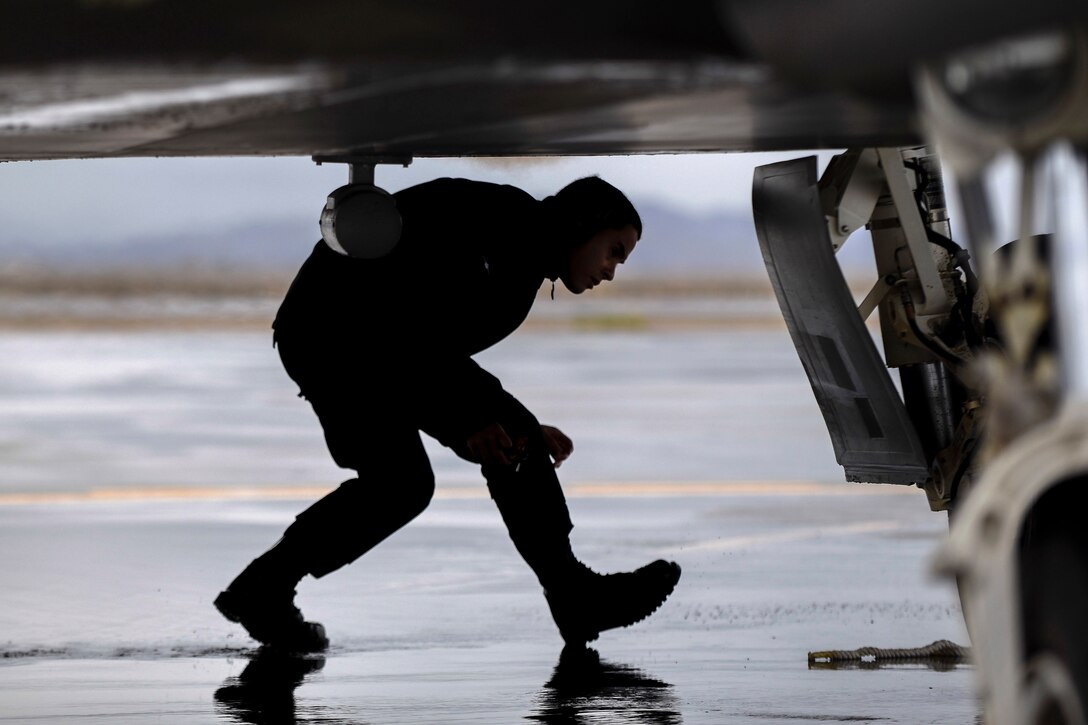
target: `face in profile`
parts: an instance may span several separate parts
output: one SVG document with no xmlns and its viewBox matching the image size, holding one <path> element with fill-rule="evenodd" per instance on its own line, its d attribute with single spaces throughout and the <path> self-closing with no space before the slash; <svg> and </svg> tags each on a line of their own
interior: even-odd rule
<svg viewBox="0 0 1088 725">
<path fill-rule="evenodd" d="M 633 251 L 638 240 L 638 233 L 634 226 L 628 225 L 623 227 L 601 230 L 570 252 L 560 278 L 568 290 L 575 294 L 579 294 L 598 285 L 602 282 L 613 280 L 617 266 L 624 263 Z"/>
</svg>

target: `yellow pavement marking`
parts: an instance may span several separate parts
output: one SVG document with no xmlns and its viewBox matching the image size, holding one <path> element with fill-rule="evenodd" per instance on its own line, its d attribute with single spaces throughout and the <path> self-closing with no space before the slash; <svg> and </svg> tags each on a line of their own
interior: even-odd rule
<svg viewBox="0 0 1088 725">
<path fill-rule="evenodd" d="M 739 481 L 632 481 L 571 484 L 563 488 L 567 496 L 573 498 L 669 497 L 674 498 L 752 496 L 844 496 L 867 495 L 920 495 L 916 488 L 910 486 L 839 483 L 822 483 L 811 481 Z M 330 491 L 331 487 L 311 486 L 280 487 L 279 486 L 237 488 L 217 487 L 165 487 L 103 488 L 80 492 L 22 492 L 0 493 L 0 506 L 89 503 L 94 502 L 136 502 L 159 501 L 317 499 Z M 434 497 L 441 499 L 488 499 L 487 487 L 482 481 L 478 486 L 439 486 Z"/>
<path fill-rule="evenodd" d="M 894 521 L 870 521 L 850 524 L 835 524 L 817 527 L 809 527 L 754 535 L 718 538 L 684 544 L 668 549 L 667 553 L 699 551 L 741 550 L 760 546 L 822 538 L 828 538 L 898 530 L 905 527 L 903 523 Z"/>
<path fill-rule="evenodd" d="M 917 494 L 917 490 L 910 486 L 854 484 L 850 483 L 822 483 L 811 481 L 770 481 L 739 481 L 606 482 L 565 486 L 564 490 L 570 497 L 611 497 L 656 496 L 690 497 L 709 496 L 790 496 L 795 495 L 818 496 L 844 496 L 864 494 L 899 494 L 907 492 Z"/>
</svg>

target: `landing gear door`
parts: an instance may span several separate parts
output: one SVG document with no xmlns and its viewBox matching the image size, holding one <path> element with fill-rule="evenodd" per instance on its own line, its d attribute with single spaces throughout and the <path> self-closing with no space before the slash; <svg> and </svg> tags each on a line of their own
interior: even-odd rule
<svg viewBox="0 0 1088 725">
<path fill-rule="evenodd" d="M 788 330 L 807 374 L 832 440 L 837 460 L 844 468 L 847 481 L 920 485 L 928 479 L 928 467 L 922 445 L 871 336 L 859 314 L 835 256 L 819 197 L 815 156 L 757 167 L 754 178 L 753 205 L 756 230 L 763 257 Z"/>
</svg>

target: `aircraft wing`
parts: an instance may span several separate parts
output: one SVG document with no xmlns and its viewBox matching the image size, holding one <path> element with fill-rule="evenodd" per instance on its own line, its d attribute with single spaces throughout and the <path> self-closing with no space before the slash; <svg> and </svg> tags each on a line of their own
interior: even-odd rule
<svg viewBox="0 0 1088 725">
<path fill-rule="evenodd" d="M 695 1 L 679 5 L 645 0 L 598 0 L 592 3 L 479 1 L 465 4 L 436 1 L 322 0 L 303 4 L 289 0 L 42 0 L 6 4 L 0 31 L 0 160 L 135 156 L 298 155 L 353 153 L 424 156 L 686 152 L 908 144 L 918 142 L 909 92 L 873 101 L 839 88 L 795 82 L 788 74 L 795 57 L 785 59 L 786 75 L 762 58 L 766 15 L 760 3 Z"/>
<path fill-rule="evenodd" d="M 919 142 L 908 72 L 917 60 L 967 43 L 1088 13 L 1060 0 L 994 4 L 979 0 L 894 2 L 767 0 L 692 0 L 681 4 L 647 0 L 598 0 L 587 2 L 477 0 L 471 3 L 371 0 L 40 0 L 6 4 L 0 31 L 0 160 L 130 156 L 323 154 L 354 153 L 426 156 L 683 152 L 893 145 Z"/>
</svg>

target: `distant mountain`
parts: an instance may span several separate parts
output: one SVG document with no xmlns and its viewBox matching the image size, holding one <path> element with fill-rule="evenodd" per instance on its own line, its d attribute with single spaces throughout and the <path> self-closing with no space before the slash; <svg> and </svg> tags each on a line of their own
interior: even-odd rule
<svg viewBox="0 0 1088 725">
<path fill-rule="evenodd" d="M 247 221 L 227 228 L 203 228 L 175 229 L 135 238 L 114 239 L 89 238 L 84 244 L 75 245 L 0 244 L 0 263 L 46 266 L 65 271 L 113 269 L 161 269 L 173 266 L 208 268 L 249 268 L 274 271 L 297 268 L 305 259 L 320 236 L 317 221 L 288 217 Z"/>
<path fill-rule="evenodd" d="M 685 274 L 702 273 L 706 276 L 726 274 L 764 274 L 764 263 L 756 236 L 754 224 L 750 214 L 718 213 L 698 215 L 651 203 L 641 203 L 639 208 L 644 224 L 643 242 L 628 264 L 630 272 L 648 276 L 656 274 L 681 273 Z M 848 242 L 839 252 L 839 261 L 849 273 L 867 272 L 873 269 L 871 242 L 867 232 L 862 232 Z"/>
<path fill-rule="evenodd" d="M 749 274 L 763 270 L 763 262 L 750 216 L 730 213 L 694 214 L 656 204 L 642 202 L 638 206 L 643 222 L 643 237 L 636 252 L 626 266 L 629 273 L 639 275 L 704 273 L 708 276 L 728 273 Z"/>
<path fill-rule="evenodd" d="M 57 246 L 0 242 L 0 264 L 33 265 L 68 271 L 131 268 L 159 269 L 174 266 L 282 271 L 298 268 L 320 236 L 316 220 L 293 217 L 253 219 L 224 229 L 195 228 L 173 229 L 137 238 L 114 240 L 93 238 L 93 231 L 84 244 Z M 744 214 L 728 213 L 694 214 L 652 202 L 637 203 L 644 223 L 643 239 L 624 272 L 636 276 L 696 275 L 705 276 L 762 274 L 763 264 L 751 218 Z M 854 240 L 842 251 L 844 266 L 855 269 L 871 263 L 871 251 L 866 241 Z"/>
</svg>

